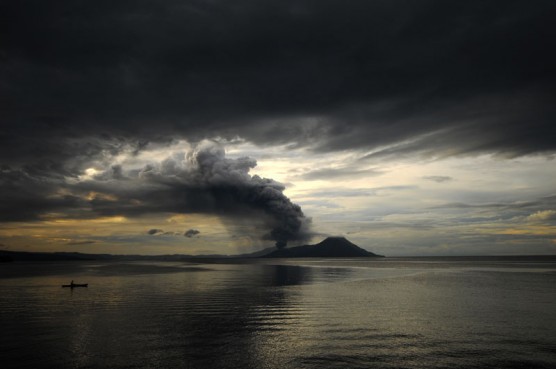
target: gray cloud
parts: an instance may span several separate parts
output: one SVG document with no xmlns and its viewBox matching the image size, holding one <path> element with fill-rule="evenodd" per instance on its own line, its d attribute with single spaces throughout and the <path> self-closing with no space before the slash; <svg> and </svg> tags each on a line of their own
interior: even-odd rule
<svg viewBox="0 0 556 369">
<path fill-rule="evenodd" d="M 188 229 L 184 234 L 185 237 L 191 238 L 199 234 L 201 232 L 195 229 Z"/>
<path fill-rule="evenodd" d="M 337 209 L 342 208 L 341 206 L 330 201 L 324 200 L 307 200 L 303 201 L 300 201 L 300 204 L 304 206 L 309 206 L 319 208 L 333 209 Z"/>
<path fill-rule="evenodd" d="M 394 191 L 400 191 L 413 190 L 418 188 L 417 186 L 409 185 L 399 185 L 397 186 L 387 186 L 366 188 L 354 189 L 341 189 L 318 191 L 311 192 L 306 194 L 306 196 L 329 198 L 346 197 L 360 197 L 375 196 Z"/>
<path fill-rule="evenodd" d="M 424 179 L 435 182 L 440 183 L 451 181 L 453 180 L 453 178 L 449 176 L 424 176 L 423 179 Z"/>
<path fill-rule="evenodd" d="M 373 169 L 358 169 L 354 167 L 343 167 L 339 168 L 324 168 L 312 170 L 306 172 L 299 176 L 301 179 L 308 180 L 335 180 L 341 178 L 354 178 L 362 176 L 368 177 L 369 176 L 377 176 L 383 174 L 383 172 L 379 170 Z"/>
<path fill-rule="evenodd" d="M 527 220 L 534 223 L 556 224 L 556 210 L 540 210 L 532 214 L 527 217 Z"/>
<path fill-rule="evenodd" d="M 430 209 L 440 209 L 444 208 L 448 209 L 452 208 L 457 209 L 473 208 L 484 209 L 495 209 L 499 208 L 514 209 L 519 209 L 535 207 L 540 205 L 541 203 L 537 201 L 522 201 L 524 202 L 517 201 L 519 202 L 497 203 L 464 203 L 460 202 L 448 203 L 433 207 L 430 207 Z"/>
<path fill-rule="evenodd" d="M 457 222 L 457 224 L 477 224 L 484 223 L 512 225 L 536 224 L 551 225 L 556 223 L 556 211 L 552 209 L 556 207 L 556 199 L 553 195 L 527 201 L 516 201 L 485 203 L 449 203 L 428 209 L 434 209 L 440 211 L 445 217 L 444 219 L 451 223 Z M 443 220 L 435 219 L 440 224 Z"/>
<path fill-rule="evenodd" d="M 85 245 L 97 243 L 97 241 L 91 240 L 84 240 L 80 241 L 73 241 L 66 243 L 69 245 Z"/>
<path fill-rule="evenodd" d="M 305 194 L 308 196 L 323 198 L 330 198 L 353 197 L 362 197 L 373 196 L 376 194 L 372 190 L 368 189 L 337 189 L 333 190 L 328 190 L 316 191 Z"/>
<path fill-rule="evenodd" d="M 181 232 L 163 231 L 165 230 L 159 229 L 151 229 L 147 231 L 147 234 L 157 236 L 177 236 L 181 235 Z"/>
</svg>

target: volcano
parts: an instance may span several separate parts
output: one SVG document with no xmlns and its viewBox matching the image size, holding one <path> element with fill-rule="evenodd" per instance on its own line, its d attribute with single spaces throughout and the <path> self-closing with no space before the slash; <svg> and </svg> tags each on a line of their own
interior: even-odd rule
<svg viewBox="0 0 556 369">
<path fill-rule="evenodd" d="M 319 243 L 314 245 L 306 245 L 272 251 L 272 252 L 261 257 L 270 258 L 277 258 L 320 257 L 384 257 L 363 249 L 349 241 L 344 237 L 329 237 Z"/>
</svg>

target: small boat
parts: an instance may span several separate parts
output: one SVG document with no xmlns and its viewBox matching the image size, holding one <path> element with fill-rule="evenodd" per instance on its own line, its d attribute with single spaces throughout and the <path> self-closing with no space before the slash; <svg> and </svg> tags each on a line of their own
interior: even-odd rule
<svg viewBox="0 0 556 369">
<path fill-rule="evenodd" d="M 88 287 L 88 284 L 77 284 L 73 283 L 73 280 L 70 284 L 66 285 L 62 285 L 63 288 L 67 288 L 84 287 Z"/>
</svg>

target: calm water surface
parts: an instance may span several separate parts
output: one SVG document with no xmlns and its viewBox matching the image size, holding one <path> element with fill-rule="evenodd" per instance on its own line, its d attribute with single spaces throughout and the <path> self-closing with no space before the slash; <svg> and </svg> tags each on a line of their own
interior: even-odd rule
<svg viewBox="0 0 556 369">
<path fill-rule="evenodd" d="M 556 367 L 556 260 L 543 258 L 499 258 L 389 259 L 374 261 L 348 260 L 272 260 L 198 264 L 175 262 L 75 262 L 7 263 L 0 265 L 0 355 L 3 368 L 550 368 Z M 89 287 L 71 290 L 59 287 L 73 279 L 77 283 L 89 283 Z"/>
</svg>

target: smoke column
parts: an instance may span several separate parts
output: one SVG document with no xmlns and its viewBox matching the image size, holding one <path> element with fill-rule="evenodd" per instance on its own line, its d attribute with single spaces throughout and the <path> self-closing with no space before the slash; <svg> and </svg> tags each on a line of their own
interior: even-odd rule
<svg viewBox="0 0 556 369">
<path fill-rule="evenodd" d="M 246 157 L 235 159 L 229 159 L 225 157 L 224 148 L 214 143 L 205 141 L 198 146 L 188 154 L 188 159 L 199 176 L 199 185 L 212 195 L 218 208 L 225 213 L 246 212 L 264 213 L 264 221 L 268 229 L 262 238 L 275 241 L 276 247 L 283 248 L 287 246 L 288 241 L 306 241 L 309 236 L 310 219 L 306 218 L 299 205 L 295 204 L 283 193 L 285 186 L 273 180 L 249 175 L 249 171 L 257 165 L 256 160 Z"/>
<path fill-rule="evenodd" d="M 90 180 L 79 184 L 80 190 L 89 193 L 102 193 L 104 196 L 97 196 L 89 202 L 93 211 L 101 215 L 113 215 L 138 216 L 149 213 L 200 213 L 218 215 L 231 224 L 248 224 L 253 229 L 262 222 L 264 229 L 262 233 L 260 228 L 254 231 L 264 240 L 273 240 L 278 248 L 286 247 L 289 241 L 305 241 L 309 239 L 310 219 L 305 217 L 300 207 L 283 194 L 285 187 L 276 181 L 248 173 L 258 164 L 254 159 L 247 157 L 234 159 L 226 158 L 224 147 L 212 141 L 205 140 L 185 151 L 176 151 L 160 162 L 152 162 L 137 169 L 126 170 L 121 166 L 112 166 Z"/>
</svg>

